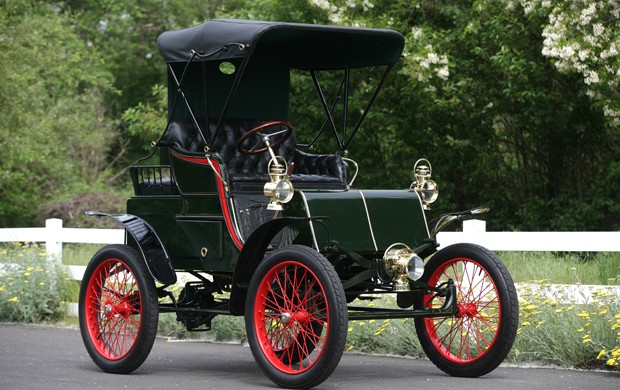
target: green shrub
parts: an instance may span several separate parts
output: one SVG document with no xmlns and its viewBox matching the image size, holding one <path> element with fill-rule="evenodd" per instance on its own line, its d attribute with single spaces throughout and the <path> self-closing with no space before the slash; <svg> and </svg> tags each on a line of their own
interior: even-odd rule
<svg viewBox="0 0 620 390">
<path fill-rule="evenodd" d="M 532 361 L 585 368 L 599 368 L 620 369 L 620 305 L 616 294 L 600 289 L 582 297 L 584 303 L 579 304 L 568 299 L 568 286 L 551 285 L 542 280 L 533 285 L 524 284 L 520 290 L 520 314 L 518 334 L 508 360 L 515 362 L 528 362 Z"/>
<path fill-rule="evenodd" d="M 65 271 L 59 264 L 47 260 L 46 254 L 40 246 L 16 244 L 0 247 L 0 321 L 8 321 L 34 323 L 60 320 L 64 315 L 66 308 L 66 299 L 74 288 L 69 286 L 69 280 Z"/>
</svg>

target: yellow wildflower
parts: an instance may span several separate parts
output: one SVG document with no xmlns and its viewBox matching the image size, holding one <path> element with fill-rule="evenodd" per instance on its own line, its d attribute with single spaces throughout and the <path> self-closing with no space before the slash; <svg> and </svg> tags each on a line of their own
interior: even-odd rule
<svg viewBox="0 0 620 390">
<path fill-rule="evenodd" d="M 606 356 L 607 352 L 604 347 L 599 353 L 596 359 L 599 360 Z"/>
<path fill-rule="evenodd" d="M 31 276 L 31 273 L 30 272 L 26 272 L 25 271 L 24 276 L 29 277 L 27 276 Z"/>
<path fill-rule="evenodd" d="M 29 265 L 26 269 L 26 271 L 30 271 L 34 270 L 34 267 L 30 266 Z"/>
<path fill-rule="evenodd" d="M 8 302 L 18 302 L 19 300 L 17 296 L 15 296 L 9 299 L 8 298 Z"/>
<path fill-rule="evenodd" d="M 522 309 L 527 310 L 531 310 L 537 308 L 537 306 L 532 304 L 526 306 Z"/>
</svg>

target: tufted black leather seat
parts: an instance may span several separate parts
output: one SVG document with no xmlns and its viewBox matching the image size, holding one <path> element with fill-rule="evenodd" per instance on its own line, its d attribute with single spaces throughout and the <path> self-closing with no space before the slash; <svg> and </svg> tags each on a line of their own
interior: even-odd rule
<svg viewBox="0 0 620 390">
<path fill-rule="evenodd" d="M 265 182 L 269 180 L 268 170 L 269 156 L 267 152 L 251 155 L 241 154 L 237 149 L 237 141 L 250 130 L 265 122 L 261 121 L 241 120 L 228 120 L 222 126 L 215 141 L 211 148 L 211 153 L 218 156 L 226 167 L 231 186 L 235 191 L 261 191 Z M 296 143 L 294 132 L 290 137 L 275 150 L 276 154 L 283 157 L 289 163 L 294 162 L 294 168 L 291 180 L 296 188 L 303 189 L 346 189 L 346 164 L 339 155 L 329 154 L 310 154 L 295 149 Z M 173 149 L 186 154 L 204 154 L 205 143 L 200 135 L 199 130 L 189 121 L 172 122 L 168 131 L 167 140 Z M 208 134 L 212 134 L 215 130 L 215 124 L 211 123 Z M 252 140 L 246 140 L 248 149 L 253 146 L 249 144 Z"/>
</svg>

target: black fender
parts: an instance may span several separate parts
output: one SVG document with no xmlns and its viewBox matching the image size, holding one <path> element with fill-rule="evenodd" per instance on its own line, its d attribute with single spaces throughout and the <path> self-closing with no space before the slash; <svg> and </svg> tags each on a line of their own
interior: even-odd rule
<svg viewBox="0 0 620 390">
<path fill-rule="evenodd" d="M 247 292 L 250 281 L 256 269 L 263 259 L 269 245 L 278 232 L 291 224 L 320 218 L 296 217 L 283 217 L 268 221 L 257 228 L 249 237 L 246 241 L 239 255 L 233 276 L 232 283 L 233 287 L 230 298 L 230 312 L 234 315 L 240 315 L 244 314 Z"/>
<path fill-rule="evenodd" d="M 166 285 L 170 285 L 176 283 L 177 277 L 164 246 L 162 242 L 151 225 L 144 220 L 134 215 L 128 214 L 121 214 L 115 215 L 94 211 L 85 211 L 86 215 L 96 216 L 100 217 L 104 216 L 109 217 L 120 223 L 133 238 L 137 244 L 140 251 L 149 271 L 155 280 L 160 283 Z"/>
</svg>

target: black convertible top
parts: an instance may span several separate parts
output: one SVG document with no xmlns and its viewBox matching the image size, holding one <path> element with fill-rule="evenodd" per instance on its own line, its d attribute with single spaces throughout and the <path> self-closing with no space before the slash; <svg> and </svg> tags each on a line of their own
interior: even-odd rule
<svg viewBox="0 0 620 390">
<path fill-rule="evenodd" d="M 185 62 L 192 58 L 191 50 L 198 53 L 192 61 L 206 61 L 239 58 L 256 55 L 261 56 L 270 56 L 275 59 L 285 61 L 289 68 L 304 69 L 335 69 L 349 67 L 361 67 L 393 64 L 399 59 L 404 45 L 404 40 L 401 34 L 393 30 L 305 24 L 225 19 L 216 19 L 186 29 L 164 32 L 158 37 L 158 44 L 165 62 Z"/>
</svg>

